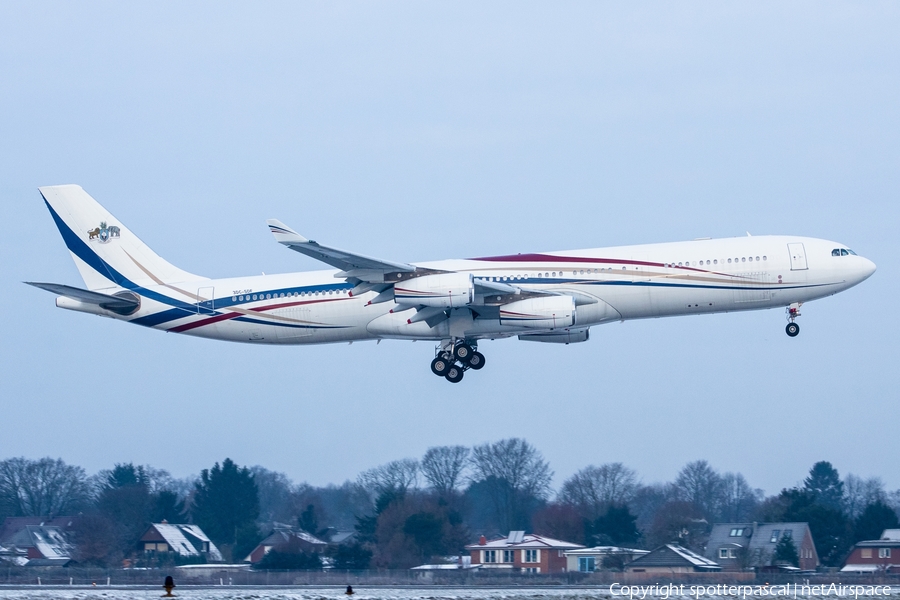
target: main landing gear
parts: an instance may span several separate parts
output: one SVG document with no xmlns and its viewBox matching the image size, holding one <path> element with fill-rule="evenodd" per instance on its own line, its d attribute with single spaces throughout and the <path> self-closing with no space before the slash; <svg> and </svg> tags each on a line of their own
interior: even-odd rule
<svg viewBox="0 0 900 600">
<path fill-rule="evenodd" d="M 786 332 L 789 337 L 796 337 L 800 331 L 799 324 L 795 323 L 795 319 L 801 316 L 799 309 L 802 303 L 793 303 L 786 309 L 787 317 L 789 322 L 785 328 Z"/>
<path fill-rule="evenodd" d="M 436 375 L 444 377 L 453 384 L 461 381 L 465 371 L 471 369 L 478 370 L 484 367 L 485 361 L 484 355 L 477 351 L 477 345 L 466 341 L 459 341 L 455 343 L 451 341 L 445 341 L 440 344 L 436 351 L 436 356 L 431 363 L 431 370 Z"/>
</svg>

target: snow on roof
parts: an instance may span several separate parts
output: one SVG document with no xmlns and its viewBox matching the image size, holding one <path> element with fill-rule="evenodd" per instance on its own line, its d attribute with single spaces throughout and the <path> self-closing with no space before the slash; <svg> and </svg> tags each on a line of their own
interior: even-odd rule
<svg viewBox="0 0 900 600">
<path fill-rule="evenodd" d="M 332 534 L 330 539 L 332 543 L 337 544 L 343 543 L 343 542 L 356 535 L 356 531 L 338 531 Z"/>
<path fill-rule="evenodd" d="M 0 562 L 5 561 L 13 564 L 17 566 L 24 566 L 28 561 L 27 552 L 14 546 L 4 546 L 0 545 Z"/>
<path fill-rule="evenodd" d="M 882 540 L 900 541 L 900 529 L 885 529 L 882 534 L 881 537 Z"/>
<path fill-rule="evenodd" d="M 212 572 L 229 571 L 246 571 L 250 569 L 250 564 L 192 564 L 190 565 L 181 565 L 174 567 L 180 570 L 200 572 L 208 571 Z"/>
<path fill-rule="evenodd" d="M 699 567 L 719 567 L 718 563 L 715 562 L 689 550 L 677 544 L 667 544 L 666 546 L 672 551 L 679 555 L 686 560 Z"/>
<path fill-rule="evenodd" d="M 486 542 L 484 545 L 478 543 L 467 545 L 465 548 L 470 550 L 481 549 L 532 548 L 573 549 L 583 548 L 584 546 L 547 537 L 535 534 L 524 534 L 519 542 L 511 543 L 509 537 L 500 538 Z"/>
<path fill-rule="evenodd" d="M 165 523 L 153 524 L 153 526 L 165 540 L 173 551 L 182 556 L 198 556 L 201 554 L 184 535 L 180 528 L 176 525 Z"/>
<path fill-rule="evenodd" d="M 190 536 L 202 543 L 208 543 L 207 558 L 212 561 L 222 561 L 222 556 L 219 550 L 209 539 L 199 526 L 190 524 L 156 523 L 152 525 L 168 544 L 172 550 L 181 556 L 200 556 L 203 552 L 203 546 L 197 547 L 186 536 Z"/>
<path fill-rule="evenodd" d="M 879 565 L 873 564 L 846 564 L 839 572 L 875 572 L 879 570 Z"/>
<path fill-rule="evenodd" d="M 596 547 L 573 549 L 575 550 L 568 550 L 563 553 L 567 556 L 591 556 L 604 555 L 627 554 L 637 557 L 649 553 L 649 551 L 640 549 L 612 546 L 594 546 Z"/>
<path fill-rule="evenodd" d="M 28 526 L 31 532 L 34 545 L 44 558 L 48 559 L 69 560 L 71 557 L 71 548 L 67 541 L 57 527 L 40 527 Z"/>
<path fill-rule="evenodd" d="M 19 531 L 7 542 L 20 548 L 34 548 L 42 557 L 50 560 L 67 561 L 71 559 L 72 547 L 58 526 L 27 525 Z"/>
<path fill-rule="evenodd" d="M 210 542 L 209 538 L 206 535 L 199 526 L 190 524 L 175 525 L 181 528 L 182 531 L 187 533 L 204 542 Z"/>
</svg>

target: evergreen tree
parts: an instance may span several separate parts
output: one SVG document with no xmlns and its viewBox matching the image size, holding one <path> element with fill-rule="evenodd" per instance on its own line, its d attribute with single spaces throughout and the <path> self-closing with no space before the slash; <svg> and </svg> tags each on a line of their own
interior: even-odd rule
<svg viewBox="0 0 900 600">
<path fill-rule="evenodd" d="M 810 470 L 809 475 L 804 481 L 804 489 L 812 496 L 815 503 L 838 512 L 842 512 L 842 505 L 844 486 L 836 469 L 828 461 L 821 461 L 814 464 Z"/>
<path fill-rule="evenodd" d="M 129 464 L 117 464 L 105 477 L 104 486 L 97 499 L 96 504 L 100 517 L 108 520 L 108 527 L 114 532 L 116 551 L 122 555 L 128 555 L 150 523 L 152 501 L 145 469 Z"/>
<path fill-rule="evenodd" d="M 641 535 L 636 526 L 636 517 L 630 513 L 627 505 L 610 505 L 604 514 L 596 519 L 590 529 L 594 537 L 603 536 L 613 545 L 634 544 Z"/>
<path fill-rule="evenodd" d="M 412 514 L 405 519 L 402 532 L 411 539 L 423 557 L 432 557 L 441 554 L 444 549 L 444 529 L 445 519 L 440 515 L 433 512 L 423 511 Z"/>
<path fill-rule="evenodd" d="M 167 490 L 163 490 L 159 492 L 151 495 L 151 513 L 150 518 L 152 523 L 158 523 L 164 520 L 170 523 L 174 523 L 183 522 L 185 509 L 183 502 L 179 500 L 178 495 L 174 492 Z"/>
<path fill-rule="evenodd" d="M 775 553 L 773 559 L 773 564 L 789 564 L 795 567 L 799 567 L 799 556 L 792 537 L 783 534 L 776 545 Z"/>
<path fill-rule="evenodd" d="M 200 480 L 195 484 L 196 490 L 192 514 L 196 522 L 216 544 L 231 550 L 233 560 L 238 560 L 258 542 L 259 535 L 255 522 L 259 515 L 258 491 L 251 472 L 247 467 L 240 468 L 230 459 L 226 458 L 221 467 L 217 462 L 211 470 L 203 469 Z"/>
<path fill-rule="evenodd" d="M 334 562 L 334 568 L 341 570 L 363 570 L 368 569 L 373 555 L 371 551 L 367 549 L 360 543 L 353 543 L 349 544 L 342 544 L 336 547 L 332 547 L 329 553 Z"/>
<path fill-rule="evenodd" d="M 783 520 L 793 522 L 807 522 L 816 545 L 822 563 L 827 566 L 839 566 L 849 542 L 850 532 L 850 524 L 842 512 L 817 503 L 813 494 L 805 490 L 797 489 L 783 490 L 781 494 L 786 505 Z"/>
<path fill-rule="evenodd" d="M 892 508 L 879 500 L 873 503 L 868 504 L 854 523 L 853 538 L 853 543 L 864 540 L 868 540 L 879 539 L 884 530 L 900 527 L 897 515 Z"/>
<path fill-rule="evenodd" d="M 314 504 L 308 504 L 305 510 L 300 515 L 298 518 L 298 524 L 301 529 L 312 535 L 317 535 L 318 531 L 318 521 Z"/>
</svg>

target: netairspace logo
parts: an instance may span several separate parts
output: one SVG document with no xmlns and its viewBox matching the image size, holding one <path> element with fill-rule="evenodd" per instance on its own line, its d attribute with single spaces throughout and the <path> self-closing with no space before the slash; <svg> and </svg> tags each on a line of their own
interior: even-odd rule
<svg viewBox="0 0 900 600">
<path fill-rule="evenodd" d="M 848 598 L 855 600 L 864 597 L 876 597 L 891 596 L 891 585 L 860 585 L 826 584 L 815 585 L 803 584 L 768 585 L 687 585 L 683 584 L 627 585 L 613 583 L 610 587 L 611 596 L 627 597 L 631 600 L 644 600 L 649 597 L 660 600 L 685 596 L 697 599 L 708 597 L 734 597 L 743 600 L 766 597 L 779 598 L 808 598 L 825 597 Z"/>
</svg>

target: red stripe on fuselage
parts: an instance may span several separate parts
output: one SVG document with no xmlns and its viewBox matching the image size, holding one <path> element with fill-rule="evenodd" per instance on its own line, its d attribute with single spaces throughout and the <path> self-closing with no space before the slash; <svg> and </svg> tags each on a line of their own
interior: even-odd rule
<svg viewBox="0 0 900 600">
<path fill-rule="evenodd" d="M 663 263 L 622 259 L 557 256 L 531 253 L 527 254 L 472 258 L 468 260 L 491 262 L 521 262 L 580 263 L 632 265 L 679 269 L 728 276 L 740 276 L 686 266 L 680 266 L 669 263 Z"/>
<path fill-rule="evenodd" d="M 172 328 L 166 331 L 179 333 L 221 321 L 243 316 L 243 313 L 235 312 L 230 312 L 185 324 Z M 332 302 L 346 299 L 344 298 L 332 298 L 328 299 L 313 300 L 284 303 L 247 309 L 249 311 L 259 312 L 293 306 L 327 302 Z"/>
</svg>

